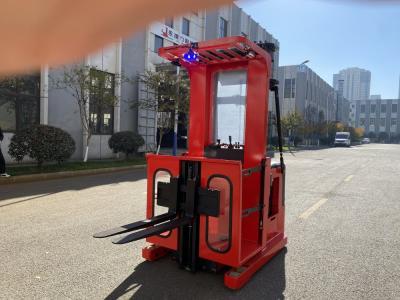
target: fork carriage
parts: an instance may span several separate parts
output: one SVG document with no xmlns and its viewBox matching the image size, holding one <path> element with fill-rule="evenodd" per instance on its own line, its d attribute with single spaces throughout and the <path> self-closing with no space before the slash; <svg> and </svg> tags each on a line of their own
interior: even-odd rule
<svg viewBox="0 0 400 300">
<path fill-rule="evenodd" d="M 117 245 L 145 238 L 151 244 L 143 249 L 142 254 L 145 259 L 152 261 L 172 252 L 181 266 L 187 270 L 231 268 L 224 273 L 224 284 L 231 289 L 239 289 L 249 280 L 251 276 L 284 247 L 287 242 L 284 232 L 284 201 L 285 171 L 282 155 L 280 163 L 271 165 L 271 159 L 266 155 L 268 120 L 268 98 L 270 89 L 277 93 L 277 82 L 271 79 L 271 44 L 265 43 L 256 44 L 243 37 L 230 37 L 210 41 L 160 48 L 159 55 L 170 61 L 187 69 L 190 81 L 190 103 L 188 151 L 180 156 L 147 154 L 147 205 L 146 220 L 140 221 L 100 233 L 94 237 L 105 237 L 125 233 L 126 235 L 114 241 Z M 279 119 L 279 103 L 277 102 L 277 113 Z"/>
</svg>

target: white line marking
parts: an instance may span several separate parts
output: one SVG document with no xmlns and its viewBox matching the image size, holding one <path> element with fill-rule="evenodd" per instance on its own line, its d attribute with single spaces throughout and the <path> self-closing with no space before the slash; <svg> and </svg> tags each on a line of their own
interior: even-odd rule
<svg viewBox="0 0 400 300">
<path fill-rule="evenodd" d="M 329 199 L 326 198 L 324 198 L 320 200 L 304 212 L 299 216 L 299 218 L 304 219 L 306 219 L 320 207 Z"/>
<path fill-rule="evenodd" d="M 351 179 L 355 176 L 354 175 L 350 175 L 347 177 L 346 178 L 344 181 L 345 182 L 349 182 L 351 180 L 353 180 Z"/>
</svg>

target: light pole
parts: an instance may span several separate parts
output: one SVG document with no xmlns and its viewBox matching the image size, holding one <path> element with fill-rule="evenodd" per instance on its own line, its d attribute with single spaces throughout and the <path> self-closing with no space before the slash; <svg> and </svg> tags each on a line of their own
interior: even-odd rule
<svg viewBox="0 0 400 300">
<path fill-rule="evenodd" d="M 300 65 L 299 63 L 298 70 L 300 72 L 305 73 L 305 69 L 304 71 L 303 66 L 307 66 L 305 65 L 311 61 L 307 59 L 308 60 L 303 61 Z M 306 77 L 306 85 L 308 84 L 307 81 L 307 75 L 305 75 Z M 303 132 L 303 134 L 303 139 L 305 136 Z M 307 93 L 305 97 L 307 98 Z M 305 117 L 303 114 L 303 118 Z M 297 94 L 296 95 L 297 97 Z M 304 102 L 305 104 L 305 101 Z"/>
<path fill-rule="evenodd" d="M 306 64 L 310 62 L 310 60 L 306 60 L 304 61 L 298 65 L 298 71 L 303 72 L 304 72 L 302 67 L 306 65 Z"/>
<path fill-rule="evenodd" d="M 329 98 L 332 94 L 334 97 L 335 90 L 331 90 L 327 95 L 326 100 L 326 136 L 328 139 L 329 135 L 328 124 L 329 124 L 328 122 L 329 120 L 328 121 L 329 111 L 328 113 L 329 108 L 328 101 L 329 103 Z"/>
<path fill-rule="evenodd" d="M 177 66 L 176 72 L 177 80 L 177 89 L 175 102 L 174 109 L 174 125 L 173 144 L 173 156 L 176 156 L 177 154 L 177 140 L 178 130 L 179 106 L 178 108 L 179 102 L 179 97 L 180 89 L 179 91 L 180 77 L 180 66 Z"/>
</svg>

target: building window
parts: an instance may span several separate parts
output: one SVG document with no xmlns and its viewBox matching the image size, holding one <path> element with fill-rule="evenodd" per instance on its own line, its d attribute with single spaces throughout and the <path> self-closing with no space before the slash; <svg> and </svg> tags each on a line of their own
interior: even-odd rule
<svg viewBox="0 0 400 300">
<path fill-rule="evenodd" d="M 397 104 L 392 104 L 392 113 L 397 113 L 398 108 Z"/>
<path fill-rule="evenodd" d="M 397 119 L 395 118 L 391 118 L 391 126 L 396 126 L 397 124 Z"/>
<path fill-rule="evenodd" d="M 158 50 L 164 46 L 164 39 L 161 37 L 157 35 L 155 35 L 154 45 L 154 49 L 152 50 L 157 53 L 158 53 Z"/>
<path fill-rule="evenodd" d="M 40 123 L 40 73 L 35 74 L 15 77 L 6 78 L 0 81 L 0 126 L 3 131 L 17 131 L 35 124 Z"/>
<path fill-rule="evenodd" d="M 295 98 L 295 80 L 293 77 L 291 85 L 291 94 L 292 98 Z"/>
<path fill-rule="evenodd" d="M 284 98 L 290 98 L 291 90 L 291 79 L 285 79 L 284 92 Z"/>
<path fill-rule="evenodd" d="M 370 125 L 375 125 L 375 118 L 370 118 Z"/>
<path fill-rule="evenodd" d="M 365 119 L 364 118 L 360 118 L 360 126 L 365 126 Z"/>
<path fill-rule="evenodd" d="M 381 104 L 381 113 L 386 113 L 386 104 Z"/>
<path fill-rule="evenodd" d="M 365 105 L 363 104 L 362 103 L 360 107 L 361 113 L 365 113 Z"/>
<path fill-rule="evenodd" d="M 284 94 L 284 98 L 295 98 L 295 79 L 293 78 L 291 79 L 285 79 Z"/>
<path fill-rule="evenodd" d="M 167 27 L 173 28 L 173 18 L 166 18 L 165 23 L 165 25 L 169 26 Z"/>
<path fill-rule="evenodd" d="M 371 104 L 370 107 L 370 113 L 375 113 L 376 111 L 376 104 Z"/>
<path fill-rule="evenodd" d="M 184 18 L 183 17 L 182 24 L 182 33 L 187 36 L 191 35 L 190 34 L 190 21 L 188 19 Z"/>
<path fill-rule="evenodd" d="M 227 36 L 228 26 L 228 21 L 221 17 L 220 16 L 219 25 L 219 36 L 220 38 L 225 37 Z"/>
<path fill-rule="evenodd" d="M 109 135 L 113 133 L 114 114 L 115 96 L 114 90 L 115 86 L 115 75 L 105 72 L 93 69 L 91 71 L 91 85 L 89 106 L 90 120 L 90 126 L 93 134 L 105 134 Z"/>
<path fill-rule="evenodd" d="M 386 127 L 386 119 L 385 118 L 381 118 L 380 121 L 380 126 L 384 127 L 385 125 Z"/>
</svg>

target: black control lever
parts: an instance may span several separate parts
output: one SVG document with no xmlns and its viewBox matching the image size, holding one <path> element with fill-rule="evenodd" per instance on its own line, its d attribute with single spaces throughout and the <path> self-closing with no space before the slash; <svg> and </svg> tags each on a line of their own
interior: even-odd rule
<svg viewBox="0 0 400 300">
<path fill-rule="evenodd" d="M 233 147 L 232 142 L 232 138 L 233 137 L 229 136 L 229 142 L 228 149 L 232 149 Z"/>
</svg>

